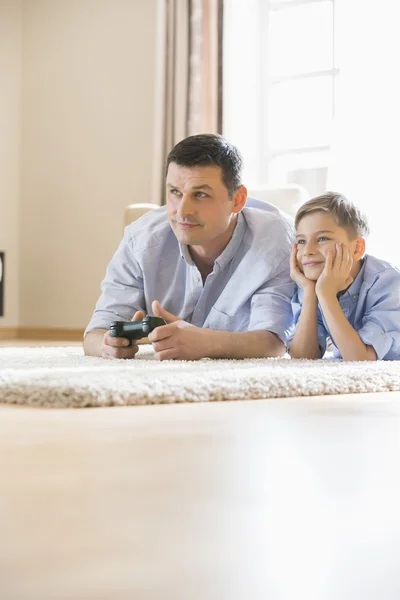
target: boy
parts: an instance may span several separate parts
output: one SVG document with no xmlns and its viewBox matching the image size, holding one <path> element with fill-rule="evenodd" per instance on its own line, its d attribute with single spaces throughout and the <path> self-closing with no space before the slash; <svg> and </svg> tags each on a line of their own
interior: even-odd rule
<svg viewBox="0 0 400 600">
<path fill-rule="evenodd" d="M 400 271 L 386 262 L 365 254 L 365 237 L 369 231 L 366 219 L 356 207 L 344 196 L 333 192 L 328 192 L 305 203 L 298 211 L 295 219 L 296 233 L 296 242 L 291 255 L 291 276 L 298 286 L 292 304 L 296 328 L 289 350 L 292 358 L 318 359 L 322 357 L 326 349 L 327 337 L 331 338 L 334 352 L 332 357 L 347 360 L 400 360 Z"/>
</svg>

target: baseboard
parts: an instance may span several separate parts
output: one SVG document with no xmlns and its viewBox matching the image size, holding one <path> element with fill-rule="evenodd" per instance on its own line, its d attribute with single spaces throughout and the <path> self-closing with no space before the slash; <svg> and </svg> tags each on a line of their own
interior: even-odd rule
<svg viewBox="0 0 400 600">
<path fill-rule="evenodd" d="M 37 340 L 60 341 L 82 341 L 84 330 L 82 329 L 54 328 L 21 327 L 20 327 L 0 327 L 0 339 L 7 340 L 14 339 Z"/>
<path fill-rule="evenodd" d="M 0 327 L 0 340 L 11 340 L 16 339 L 18 338 L 18 334 L 19 332 L 17 327 Z"/>
</svg>

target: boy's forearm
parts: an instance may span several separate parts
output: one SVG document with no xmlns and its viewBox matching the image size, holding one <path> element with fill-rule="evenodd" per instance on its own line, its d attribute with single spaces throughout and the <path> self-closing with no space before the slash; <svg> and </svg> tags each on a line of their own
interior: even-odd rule
<svg viewBox="0 0 400 600">
<path fill-rule="evenodd" d="M 301 358 L 316 359 L 321 358 L 321 350 L 318 341 L 318 330 L 317 317 L 318 301 L 314 289 L 312 292 L 304 293 L 301 311 L 295 334 L 290 346 L 290 354 L 292 358 Z"/>
<path fill-rule="evenodd" d="M 368 346 L 363 342 L 358 334 L 348 321 L 341 308 L 337 297 L 325 297 L 321 296 L 319 299 L 320 305 L 332 337 L 336 346 L 339 350 L 343 359 L 349 361 L 354 361 L 377 360 L 377 356 L 375 351 L 372 346 Z"/>
</svg>

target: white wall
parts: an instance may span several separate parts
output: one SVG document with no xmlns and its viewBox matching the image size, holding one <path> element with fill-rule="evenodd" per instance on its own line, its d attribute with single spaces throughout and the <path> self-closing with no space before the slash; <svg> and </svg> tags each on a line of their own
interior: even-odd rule
<svg viewBox="0 0 400 600">
<path fill-rule="evenodd" d="M 154 134 L 155 49 L 157 0 L 25 0 L 23 18 L 22 153 L 21 256 L 21 326 L 82 328 L 87 324 L 100 290 L 100 284 L 105 268 L 123 233 L 123 213 L 127 203 L 150 201 Z M 14 122 L 10 137 L 14 137 L 17 129 L 17 112 L 9 106 Z M 17 198 L 15 176 L 7 186 Z M 18 144 L 13 140 L 14 155 Z M 12 77 L 17 79 L 16 65 Z M 16 172 L 16 159 L 11 167 Z M 17 80 L 13 95 L 17 96 Z"/>
<path fill-rule="evenodd" d="M 19 322 L 19 228 L 20 206 L 20 111 L 21 89 L 21 44 L 22 4 L 20 0 L 0 0 L 0 251 L 5 251 L 6 255 L 5 276 L 5 316 L 0 318 L 0 327 L 16 327 Z"/>
</svg>

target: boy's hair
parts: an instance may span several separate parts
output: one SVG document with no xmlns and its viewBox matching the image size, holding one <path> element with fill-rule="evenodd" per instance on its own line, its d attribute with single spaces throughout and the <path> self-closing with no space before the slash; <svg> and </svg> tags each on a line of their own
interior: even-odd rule
<svg viewBox="0 0 400 600">
<path fill-rule="evenodd" d="M 241 185 L 242 157 L 239 151 L 236 147 L 221 136 L 216 134 L 201 134 L 188 137 L 178 143 L 168 154 L 166 166 L 166 174 L 170 163 L 175 163 L 178 165 L 186 167 L 203 166 L 217 166 L 221 168 L 223 181 L 231 198 L 236 190 Z"/>
<path fill-rule="evenodd" d="M 327 192 L 319 196 L 311 199 L 301 206 L 297 212 L 295 219 L 296 230 L 299 223 L 304 216 L 315 211 L 323 211 L 329 213 L 337 225 L 346 229 L 352 237 L 355 233 L 355 237 L 366 237 L 369 233 L 369 226 L 366 216 L 349 200 L 344 195 L 333 192 Z"/>
</svg>

